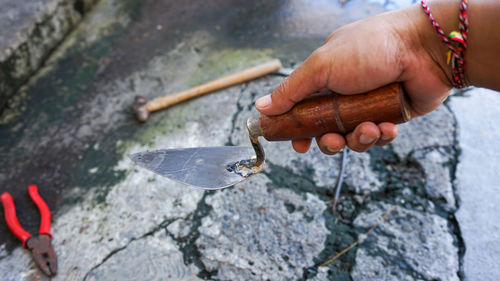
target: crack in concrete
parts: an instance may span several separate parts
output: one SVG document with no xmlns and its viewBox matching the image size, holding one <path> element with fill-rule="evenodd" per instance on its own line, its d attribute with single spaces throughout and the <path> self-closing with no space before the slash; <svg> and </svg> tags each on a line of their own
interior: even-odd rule
<svg viewBox="0 0 500 281">
<path fill-rule="evenodd" d="M 461 234 L 459 225 L 456 219 L 455 214 L 459 207 L 460 200 L 456 190 L 456 168 L 458 164 L 460 152 L 458 141 L 458 132 L 459 134 L 458 123 L 455 114 L 445 102 L 444 105 L 449 111 L 454 118 L 453 143 L 451 146 L 442 146 L 438 145 L 428 146 L 410 151 L 405 159 L 409 159 L 417 151 L 424 150 L 437 149 L 441 148 L 445 150 L 451 150 L 452 159 L 452 163 L 450 163 L 450 181 L 455 199 L 455 210 L 450 212 L 445 210 L 440 206 L 438 198 L 424 197 L 422 199 L 430 201 L 434 203 L 437 210 L 436 215 L 440 216 L 447 220 L 449 229 L 448 230 L 456 240 L 457 244 L 458 254 L 459 271 L 457 274 L 460 280 L 464 281 L 463 264 L 463 259 L 465 252 L 465 245 Z M 413 191 L 417 197 L 422 197 L 414 189 Z M 388 146 L 398 159 L 399 158 L 393 151 L 391 146 Z M 406 161 L 406 165 L 412 161 Z M 441 213 L 447 214 L 444 217 Z M 419 164 L 415 162 L 415 164 Z"/>
<path fill-rule="evenodd" d="M 460 155 L 461 151 L 459 147 L 458 134 L 459 134 L 458 121 L 455 114 L 451 108 L 448 104 L 449 99 L 447 99 L 444 105 L 450 112 L 453 117 L 455 121 L 454 129 L 453 134 L 453 148 L 454 146 L 453 162 L 450 167 L 451 171 L 450 176 L 453 194 L 455 198 L 455 210 L 448 219 L 452 232 L 457 240 L 459 269 L 458 276 L 461 281 L 465 281 L 464 266 L 463 262 L 466 249 L 466 246 L 461 233 L 460 226 L 455 216 L 455 212 L 458 210 L 460 206 L 460 198 L 457 192 L 456 179 L 456 173 Z M 469 90 L 461 90 L 460 95 L 465 93 Z"/>
<path fill-rule="evenodd" d="M 90 273 L 101 266 L 114 255 L 126 249 L 132 242 L 140 240 L 153 235 L 159 231 L 163 229 L 169 224 L 179 218 L 172 218 L 164 221 L 160 223 L 160 224 L 150 231 L 138 237 L 134 237 L 129 240 L 125 245 L 112 250 L 96 265 L 89 269 L 85 275 L 84 274 L 83 280 L 87 280 L 88 277 Z"/>
<path fill-rule="evenodd" d="M 234 114 L 232 115 L 231 124 L 231 129 L 227 140 L 225 144 L 227 146 L 233 146 L 234 144 L 232 140 L 232 136 L 236 127 L 236 122 L 240 113 L 244 110 L 244 106 L 240 102 L 242 98 L 244 93 L 248 86 L 248 82 L 244 83 L 240 89 L 239 96 L 236 103 L 236 110 Z"/>
<path fill-rule="evenodd" d="M 446 162 L 442 165 L 450 168 L 450 182 L 452 186 L 452 190 L 455 198 L 455 202 L 454 211 L 451 212 L 444 209 L 441 204 L 444 203 L 441 201 L 446 199 L 442 197 L 437 198 L 428 196 L 427 197 L 428 193 L 424 191 L 423 194 L 424 198 L 434 203 L 436 208 L 443 212 L 448 214 L 452 214 L 458 210 L 458 199 L 455 193 L 454 181 L 455 177 L 454 178 L 456 167 L 458 160 L 459 150 L 457 149 L 455 144 L 451 145 L 445 146 L 436 145 L 432 146 L 426 146 L 409 152 L 406 158 L 406 165 L 410 164 L 418 166 L 422 171 L 425 176 L 426 172 L 419 162 L 413 159 L 414 154 L 420 151 L 425 151 L 442 149 L 448 153 L 452 156 L 451 162 Z"/>
<path fill-rule="evenodd" d="M 410 151 L 407 156 L 403 162 L 394 152 L 392 148 L 388 147 L 390 150 L 398 160 L 394 161 L 390 161 L 382 160 L 384 165 L 385 166 L 398 167 L 402 168 L 407 167 L 412 167 L 417 168 L 425 179 L 425 172 L 421 166 L 417 161 L 411 159 L 414 154 L 419 151 L 442 149 L 450 153 L 453 157 L 453 163 L 450 163 L 451 182 L 453 187 L 455 168 L 458 161 L 458 150 L 455 144 L 451 146 L 443 146 L 437 145 L 427 146 L 417 149 Z M 413 189 L 412 190 L 415 194 L 415 195 L 423 199 L 428 200 L 435 204 L 435 208 L 444 213 L 448 215 L 455 213 L 444 210 L 440 205 L 440 198 L 434 198 L 426 196 L 426 192 Z M 383 197 L 384 191 L 379 192 L 373 192 L 372 194 L 376 195 L 372 198 L 383 198 L 377 195 L 377 193 L 383 193 L 381 194 Z M 386 169 L 385 171 L 375 168 L 383 174 L 390 174 L 391 172 Z M 457 205 L 455 210 L 459 208 Z M 438 211 L 437 215 L 440 215 Z M 455 188 L 452 190 L 455 191 Z M 447 217 L 443 217 L 447 219 Z"/>
<path fill-rule="evenodd" d="M 439 199 L 427 198 L 423 189 L 423 183 L 414 180 L 426 175 L 423 170 L 415 161 L 402 161 L 390 147 L 385 149 L 383 159 L 372 157 L 372 162 L 377 161 L 383 162 L 378 168 L 373 167 L 377 172 L 379 178 L 384 184 L 385 188 L 377 192 L 371 192 L 368 197 L 369 201 L 383 201 L 398 205 L 398 199 L 403 188 L 395 188 L 391 182 L 395 176 L 411 190 L 412 195 L 417 201 L 413 205 L 423 207 L 426 201 L 436 203 Z M 323 215 L 327 217 L 326 222 L 338 221 L 327 226 L 331 233 L 327 238 L 324 250 L 317 257 L 315 266 L 304 268 L 302 281 L 316 276 L 319 265 L 323 261 L 322 256 L 330 255 L 332 251 L 344 249 L 339 243 L 348 238 L 355 239 L 357 235 L 364 233 L 362 229 L 352 228 L 352 221 L 362 210 L 363 205 L 356 202 L 353 198 L 356 193 L 348 189 L 344 182 L 342 196 L 342 203 L 346 205 L 353 205 L 352 211 L 346 213 L 342 210 L 336 214 L 331 213 L 330 208 L 326 209 Z M 333 191 L 327 188 L 319 187 L 312 181 L 310 175 L 297 174 L 287 168 L 268 162 L 269 167 L 272 172 L 264 171 L 264 174 L 270 178 L 275 186 L 285 186 L 300 194 L 309 192 L 319 196 L 327 204 L 333 196 Z M 458 239 L 458 252 L 462 251 L 461 239 L 458 226 L 454 217 L 454 212 L 448 212 L 443 209 L 436 204 L 436 215 L 440 216 L 447 220 L 450 226 L 449 232 Z M 351 280 L 350 272 L 353 268 L 356 250 L 339 260 L 338 264 L 334 265 L 330 264 L 328 268 L 335 274 L 345 272 L 349 274 L 347 279 Z M 417 150 L 442 148 L 450 151 L 455 160 L 459 158 L 455 144 L 454 146 L 428 146 Z M 417 176 L 413 179 L 405 179 L 404 169 L 417 169 L 422 176 Z M 408 268 L 404 271 L 413 276 L 422 277 L 415 269 Z M 451 173 L 455 174 L 456 160 L 451 166 Z M 463 253 L 459 257 L 459 264 L 461 269 Z M 344 235 L 343 239 L 338 239 L 339 235 Z M 386 168 L 393 167 L 391 171 Z M 285 176 L 279 177 L 284 172 Z M 328 276 L 333 276 L 331 271 Z"/>
<path fill-rule="evenodd" d="M 322 215 L 325 217 L 326 228 L 331 232 L 327 235 L 324 248 L 314 260 L 314 265 L 309 267 L 303 268 L 303 275 L 300 280 L 304 280 L 312 278 L 317 275 L 319 265 L 330 256 L 332 251 L 338 251 L 344 248 L 349 244 L 355 241 L 357 233 L 350 225 L 336 222 L 339 221 L 339 215 L 331 213 L 331 208 L 326 208 Z M 269 167 L 271 172 L 264 170 L 264 174 L 270 179 L 274 186 L 279 187 L 285 187 L 299 194 L 311 193 L 317 196 L 328 205 L 334 195 L 333 190 L 326 188 L 318 187 L 312 179 L 310 174 L 303 175 L 295 173 L 287 168 L 268 162 Z M 334 271 L 338 275 L 342 275 L 347 278 L 350 270 L 354 263 L 354 255 L 350 253 L 339 259 L 339 263 L 329 265 L 329 270 Z M 336 280 L 345 280 L 336 278 Z"/>
<path fill-rule="evenodd" d="M 82 17 L 90 11 L 91 11 L 92 7 L 94 7 L 96 3 L 100 1 L 98 0 L 78 0 L 73 4 L 74 8 Z"/>
<path fill-rule="evenodd" d="M 199 228 L 202 223 L 202 219 L 207 216 L 208 216 L 211 208 L 205 201 L 207 196 L 215 193 L 217 191 L 205 191 L 203 196 L 198 203 L 196 210 L 190 215 L 184 219 L 189 219 L 192 224 L 189 234 L 185 237 L 177 238 L 171 233 L 167 230 L 167 234 L 175 241 L 178 243 L 179 249 L 182 253 L 185 264 L 193 264 L 200 269 L 198 276 L 203 279 L 209 279 L 213 280 L 213 276 L 217 273 L 215 272 L 211 272 L 206 269 L 201 259 L 201 253 L 196 245 L 196 241 L 200 235 Z"/>
</svg>

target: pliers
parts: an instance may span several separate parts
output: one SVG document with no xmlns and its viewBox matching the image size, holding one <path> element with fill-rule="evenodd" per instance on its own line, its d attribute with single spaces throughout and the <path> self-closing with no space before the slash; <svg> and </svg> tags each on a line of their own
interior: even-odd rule
<svg viewBox="0 0 500 281">
<path fill-rule="evenodd" d="M 51 220 L 51 216 L 49 208 L 38 192 L 38 188 L 34 185 L 30 185 L 28 188 L 29 194 L 32 200 L 40 211 L 41 221 L 38 235 L 33 236 L 21 227 L 17 218 L 15 207 L 12 197 L 7 191 L 3 193 L 0 198 L 3 205 L 5 215 L 5 219 L 10 230 L 15 236 L 23 242 L 23 247 L 30 250 L 34 261 L 44 274 L 51 277 L 57 273 L 57 256 L 52 246 L 51 241 L 53 236 L 50 232 Z"/>
</svg>

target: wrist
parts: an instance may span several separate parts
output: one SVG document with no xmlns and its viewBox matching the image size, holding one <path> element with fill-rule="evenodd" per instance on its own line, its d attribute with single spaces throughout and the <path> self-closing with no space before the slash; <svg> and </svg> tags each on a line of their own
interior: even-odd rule
<svg viewBox="0 0 500 281">
<path fill-rule="evenodd" d="M 453 85 L 452 67 L 447 60 L 447 55 L 450 50 L 446 44 L 441 39 L 434 28 L 428 15 L 424 11 L 420 3 L 415 5 L 418 15 L 418 21 L 419 25 L 418 34 L 419 40 L 423 47 L 439 67 L 445 76 L 449 86 Z M 458 17 L 460 1 L 454 0 L 435 0 L 433 1 L 427 1 L 434 17 L 444 31 L 446 36 L 453 30 L 457 30 L 458 24 Z M 467 75 L 465 75 L 466 84 L 470 84 Z"/>
<path fill-rule="evenodd" d="M 447 46 L 441 42 L 428 17 L 422 10 L 421 4 L 416 4 L 390 12 L 388 17 L 384 17 L 388 24 L 392 26 L 401 43 L 399 55 L 400 56 L 401 64 L 405 70 L 414 70 L 424 66 L 425 71 L 430 71 L 429 65 L 434 65 L 432 73 L 439 76 L 439 80 L 451 88 L 452 82 L 451 67 L 447 65 L 446 58 L 446 54 L 448 50 Z M 451 20 L 444 22 L 444 28 L 450 28 L 453 24 Z M 446 16 L 442 13 L 438 13 L 440 18 Z M 452 11 L 446 13 L 449 14 L 455 13 Z M 459 12 L 457 7 L 456 13 Z"/>
<path fill-rule="evenodd" d="M 471 85 L 500 90 L 500 81 L 497 76 L 498 61 L 500 63 L 500 54 L 497 47 L 500 43 L 500 34 L 498 31 L 498 15 L 500 12 L 500 6 L 498 0 L 475 0 L 467 4 L 468 8 L 466 13 L 470 23 L 467 44 L 467 48 L 463 57 L 464 65 L 464 77 L 467 85 Z M 422 43 L 431 55 L 444 71 L 450 82 L 452 68 L 446 61 L 447 55 L 449 48 L 442 42 L 426 14 L 427 20 L 427 26 L 421 26 L 419 34 Z M 434 17 L 447 36 L 452 31 L 457 31 L 459 26 L 459 8 L 462 2 L 458 0 L 432 0 L 427 3 L 431 10 Z"/>
</svg>

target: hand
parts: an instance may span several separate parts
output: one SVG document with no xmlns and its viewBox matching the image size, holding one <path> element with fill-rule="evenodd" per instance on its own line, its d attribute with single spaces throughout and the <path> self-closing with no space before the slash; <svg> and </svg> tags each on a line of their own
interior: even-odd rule
<svg viewBox="0 0 500 281">
<path fill-rule="evenodd" d="M 408 94 L 411 114 L 414 117 L 428 113 L 438 107 L 447 97 L 451 89 L 447 68 L 441 58 L 443 50 L 426 17 L 419 6 L 414 5 L 407 8 L 386 13 L 347 25 L 333 32 L 322 46 L 316 50 L 288 77 L 284 80 L 272 94 L 261 98 L 256 103 L 256 107 L 262 114 L 275 115 L 287 112 L 295 104 L 314 93 L 330 90 L 340 94 L 349 95 L 366 92 L 397 81 L 402 82 Z M 387 145 L 397 136 L 397 127 L 391 123 L 375 124 L 371 122 L 363 122 L 352 132 L 345 135 L 331 133 L 315 138 L 322 153 L 333 155 L 343 149 L 345 145 L 358 152 L 366 151 L 374 145 Z M 310 148 L 311 139 L 291 141 L 296 152 L 305 153 Z M 430 37 L 434 41 L 429 45 L 426 39 Z"/>
</svg>

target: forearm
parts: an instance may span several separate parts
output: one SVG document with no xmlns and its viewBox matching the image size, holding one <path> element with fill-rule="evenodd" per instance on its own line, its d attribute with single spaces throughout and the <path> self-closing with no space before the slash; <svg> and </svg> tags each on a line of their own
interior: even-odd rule
<svg viewBox="0 0 500 281">
<path fill-rule="evenodd" d="M 472 85 L 500 90 L 500 2 L 497 0 L 485 0 L 477 1 L 477 0 L 470 4 L 470 28 L 469 45 L 466 56 L 466 74 Z"/>
<path fill-rule="evenodd" d="M 468 83 L 470 85 L 500 90 L 500 21 L 499 17 L 500 13 L 500 1 L 496 0 L 470 0 L 467 14 L 469 18 L 469 30 L 468 45 L 465 57 L 465 76 Z M 450 81 L 451 79 L 451 66 L 446 64 L 446 54 L 449 50 L 447 46 L 443 44 L 432 27 L 430 21 L 423 11 L 420 11 L 421 15 L 418 18 L 418 24 L 422 26 L 420 34 L 421 42 L 440 66 Z M 432 0 L 428 3 L 435 18 L 447 34 L 448 33 L 458 29 L 458 24 L 459 0 Z"/>
</svg>

